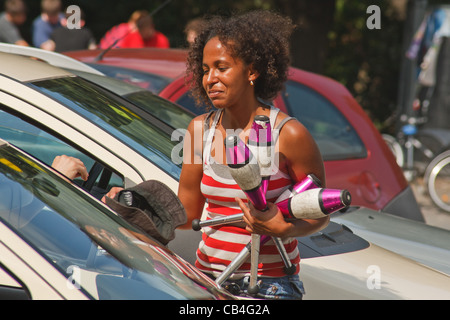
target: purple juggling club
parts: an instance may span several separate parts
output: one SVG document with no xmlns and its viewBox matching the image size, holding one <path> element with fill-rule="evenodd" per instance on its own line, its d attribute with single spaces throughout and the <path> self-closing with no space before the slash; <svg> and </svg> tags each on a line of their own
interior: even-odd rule
<svg viewBox="0 0 450 320">
<path fill-rule="evenodd" d="M 225 140 L 227 162 L 231 175 L 241 189 L 246 195 L 249 201 L 253 204 L 255 208 L 261 211 L 267 210 L 267 206 L 264 189 L 260 172 L 260 167 L 245 143 L 242 142 L 237 135 L 229 135 Z"/>
<path fill-rule="evenodd" d="M 280 195 L 275 202 L 275 204 L 279 203 L 280 202 L 304 191 L 309 190 L 314 188 L 318 188 L 322 187 L 322 184 L 320 180 L 313 174 L 309 174 L 304 178 L 282 193 Z"/>
<path fill-rule="evenodd" d="M 285 218 L 304 219 L 316 219 L 321 218 L 349 206 L 351 203 L 351 194 L 346 190 L 319 188 L 315 188 L 297 194 L 276 204 L 283 214 Z"/>
</svg>

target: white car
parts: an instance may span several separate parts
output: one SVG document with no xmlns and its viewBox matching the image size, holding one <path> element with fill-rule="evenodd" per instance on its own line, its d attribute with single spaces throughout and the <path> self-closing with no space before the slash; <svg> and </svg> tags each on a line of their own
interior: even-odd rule
<svg viewBox="0 0 450 320">
<path fill-rule="evenodd" d="M 79 300 L 90 299 L 152 299 L 156 300 L 189 299 L 235 299 L 228 293 L 219 287 L 210 279 L 156 241 L 121 219 L 110 209 L 44 165 L 5 142 L 0 140 L 0 241 L 0 299 L 75 299 Z"/>
<path fill-rule="evenodd" d="M 91 172 L 88 182 L 75 181 L 98 198 L 113 185 L 129 187 L 150 179 L 162 181 L 176 193 L 180 167 L 172 162 L 174 146 L 179 146 L 179 141 L 171 141 L 170 136 L 159 128 L 161 122 L 156 119 L 151 119 L 139 108 L 109 91 L 63 70 L 29 58 L 0 53 L 0 137 L 16 145 L 48 164 L 59 154 L 75 156 L 83 160 Z M 384 299 L 450 299 L 450 278 L 446 275 L 374 245 L 357 236 L 341 225 L 330 223 L 329 227 L 315 235 L 298 239 L 302 258 L 300 274 L 307 291 L 304 299 L 342 299 L 349 298 Z M 193 261 L 200 233 L 192 231 L 179 231 L 176 239 L 169 244 L 170 248 L 188 261 Z M 18 121 L 22 121 L 20 126 L 15 125 Z"/>
<path fill-rule="evenodd" d="M 345 225 L 349 228 L 356 234 L 371 242 L 419 262 L 446 274 L 450 276 L 450 246 L 449 231 L 445 229 L 429 225 L 416 221 L 365 208 L 352 208 L 343 213 L 339 213 L 332 216 L 332 221 Z"/>
</svg>

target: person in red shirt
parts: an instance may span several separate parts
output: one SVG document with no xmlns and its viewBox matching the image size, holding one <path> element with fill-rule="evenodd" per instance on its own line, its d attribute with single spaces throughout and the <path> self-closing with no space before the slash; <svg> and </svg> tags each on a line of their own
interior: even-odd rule
<svg viewBox="0 0 450 320">
<path fill-rule="evenodd" d="M 122 23 L 110 29 L 101 40 L 99 46 L 102 50 L 113 46 L 113 48 L 139 48 L 148 47 L 169 48 L 170 44 L 168 38 L 163 34 L 155 29 L 152 17 L 144 10 L 140 10 L 133 13 L 128 22 Z"/>
<path fill-rule="evenodd" d="M 131 15 L 128 21 L 117 25 L 108 30 L 100 41 L 99 48 L 103 49 L 107 49 L 111 46 L 115 48 L 120 47 L 125 37 L 137 30 L 136 21 L 140 18 L 144 11 L 137 10 Z"/>
<path fill-rule="evenodd" d="M 147 14 L 142 16 L 136 23 L 140 35 L 141 35 L 144 47 L 169 48 L 169 41 L 167 37 L 156 29 L 153 20 L 151 16 Z"/>
</svg>

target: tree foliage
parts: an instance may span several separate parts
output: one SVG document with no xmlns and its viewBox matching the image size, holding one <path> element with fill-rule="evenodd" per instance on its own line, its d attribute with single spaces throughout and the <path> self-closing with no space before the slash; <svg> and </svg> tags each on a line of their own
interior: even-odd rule
<svg viewBox="0 0 450 320">
<path fill-rule="evenodd" d="M 380 29 L 369 29 L 366 24 L 367 20 L 370 16 L 366 11 L 373 1 L 350 0 L 338 0 L 336 6 L 336 14 L 332 30 L 328 33 L 329 44 L 324 73 L 345 85 L 351 92 L 376 124 L 380 127 L 384 121 L 396 108 L 398 89 L 398 83 L 401 61 L 404 55 L 402 51 L 403 41 L 402 37 L 405 18 L 404 12 L 405 8 L 401 7 L 396 8 L 392 6 L 392 1 L 384 0 L 376 1 L 381 13 L 381 22 Z"/>
</svg>

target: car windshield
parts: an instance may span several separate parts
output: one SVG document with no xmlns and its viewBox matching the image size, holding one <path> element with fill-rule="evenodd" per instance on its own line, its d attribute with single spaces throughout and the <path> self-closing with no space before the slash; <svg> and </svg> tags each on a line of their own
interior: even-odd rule
<svg viewBox="0 0 450 320">
<path fill-rule="evenodd" d="M 107 76 L 100 75 L 74 70 L 68 70 L 71 72 L 81 77 L 97 84 L 121 96 L 159 119 L 175 129 L 186 129 L 194 116 L 193 113 L 176 104 L 162 98 L 148 90 L 121 80 Z"/>
<path fill-rule="evenodd" d="M 34 82 L 29 85 L 58 101 L 97 125 L 123 142 L 148 159 L 177 180 L 181 171 L 181 167 L 174 164 L 171 159 L 172 152 L 178 141 L 172 141 L 170 136 L 157 127 L 134 112 L 129 102 L 114 94 L 79 77 L 65 77 Z"/>
<path fill-rule="evenodd" d="M 122 96 L 125 98 L 161 120 L 170 125 L 175 129 L 186 129 L 191 121 L 195 116 L 191 113 L 184 110 L 183 107 L 178 106 L 153 94 L 148 91 L 138 91 Z"/>
<path fill-rule="evenodd" d="M 151 91 L 152 92 L 157 94 L 171 82 L 171 79 L 163 76 L 126 68 L 94 63 L 88 63 L 88 65 L 94 68 L 108 76 L 114 78 L 119 79 L 123 81 L 140 87 Z"/>
<path fill-rule="evenodd" d="M 169 250 L 149 238 L 117 216 L 105 206 L 47 169 L 6 144 L 2 144 L 0 151 L 0 221 L 4 222 L 32 247 L 51 263 L 75 286 L 94 298 L 103 299 L 210 299 L 221 294 L 214 285 L 191 266 L 183 262 Z"/>
</svg>

